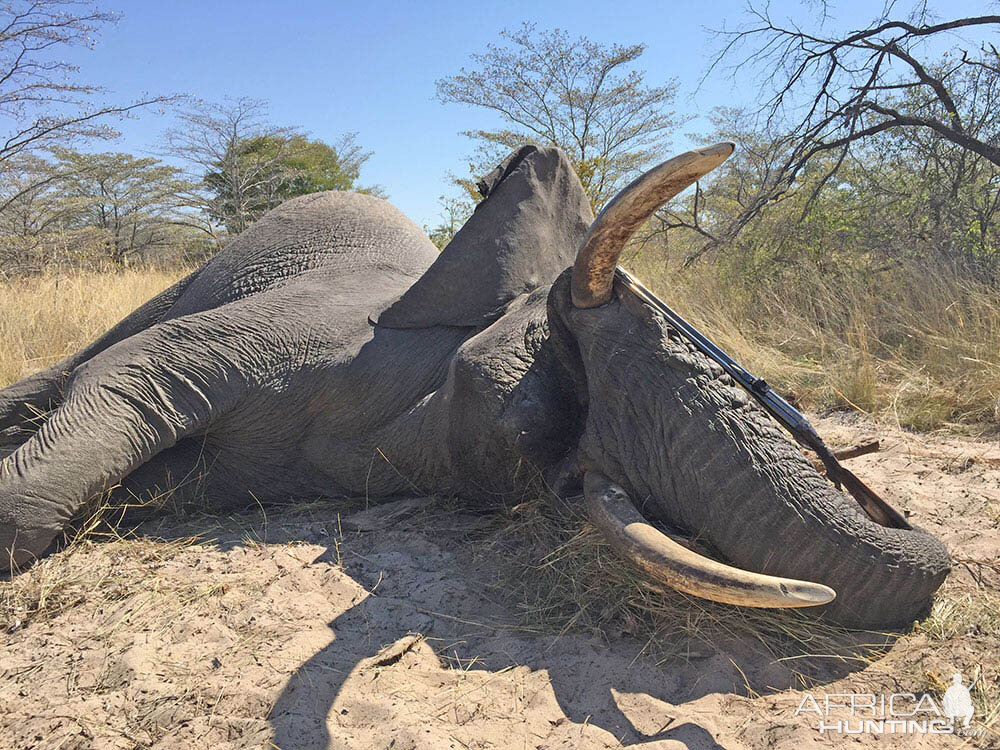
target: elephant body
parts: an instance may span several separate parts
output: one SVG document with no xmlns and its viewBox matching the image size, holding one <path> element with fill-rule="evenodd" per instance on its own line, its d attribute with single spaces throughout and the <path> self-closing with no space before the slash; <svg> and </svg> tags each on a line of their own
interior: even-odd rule
<svg viewBox="0 0 1000 750">
<path fill-rule="evenodd" d="M 304 497 L 358 495 L 376 499 L 417 492 L 453 493 L 474 502 L 492 502 L 516 491 L 533 471 L 570 476 L 581 467 L 596 467 L 626 487 L 656 519 L 704 536 L 730 560 L 758 571 L 820 579 L 842 590 L 857 585 L 864 595 L 842 597 L 827 609 L 843 622 L 883 625 L 904 622 L 924 609 L 949 568 L 943 546 L 924 532 L 879 528 L 818 474 L 746 394 L 662 321 L 618 294 L 604 307 L 574 308 L 568 270 L 593 218 L 585 195 L 562 152 L 528 146 L 511 155 L 480 187 L 487 198 L 441 255 L 418 228 L 383 200 L 353 193 L 322 193 L 296 198 L 269 213 L 198 270 L 143 306 L 87 349 L 0 392 L 0 427 L 18 447 L 0 464 L 0 546 L 13 565 L 26 565 L 49 545 L 88 498 L 107 489 L 144 499 L 169 489 L 219 508 Z M 37 412 L 52 412 L 36 429 L 31 420 Z"/>
</svg>

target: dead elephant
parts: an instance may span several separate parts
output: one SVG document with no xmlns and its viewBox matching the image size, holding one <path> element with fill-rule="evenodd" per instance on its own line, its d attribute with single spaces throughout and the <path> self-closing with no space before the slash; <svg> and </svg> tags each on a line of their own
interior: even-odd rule
<svg viewBox="0 0 1000 750">
<path fill-rule="evenodd" d="M 921 529 L 883 527 L 823 478 L 753 400 L 650 309 L 613 280 L 617 259 L 627 239 L 657 207 L 727 158 L 733 146 L 722 144 L 673 158 L 631 185 L 594 221 L 584 192 L 565 155 L 555 148 L 525 147 L 508 157 L 480 186 L 486 199 L 440 255 L 419 228 L 382 200 L 348 192 L 299 197 L 272 211 L 198 270 L 134 312 L 98 341 L 65 361 L 0 391 L 0 427 L 21 444 L 0 465 L 0 567 L 23 566 L 42 553 L 89 498 L 110 488 L 139 495 L 196 475 L 198 491 L 217 508 L 316 495 L 385 498 L 414 492 L 454 493 L 472 503 L 504 496 L 523 482 L 528 465 L 566 482 L 579 475 L 592 519 L 617 549 L 660 579 L 692 593 L 749 606 L 815 606 L 837 622 L 870 627 L 905 625 L 924 610 L 949 571 L 950 559 L 942 543 Z M 646 521 L 646 517 L 698 535 L 720 552 L 728 566 L 676 545 Z M 31 419 L 39 412 L 51 412 L 39 427 Z"/>
</svg>

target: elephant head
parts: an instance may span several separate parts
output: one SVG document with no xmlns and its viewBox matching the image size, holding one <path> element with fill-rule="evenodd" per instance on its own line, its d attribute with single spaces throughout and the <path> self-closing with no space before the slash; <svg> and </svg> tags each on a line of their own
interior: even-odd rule
<svg viewBox="0 0 1000 750">
<path fill-rule="evenodd" d="M 590 518 L 617 551 L 669 586 L 710 599 L 749 606 L 800 607 L 821 605 L 826 616 L 844 624 L 869 627 L 905 626 L 925 610 L 950 569 L 949 555 L 939 540 L 921 529 L 890 527 L 868 517 L 854 500 L 820 475 L 766 412 L 715 363 L 683 339 L 659 314 L 615 280 L 615 266 L 627 240 L 662 204 L 730 156 L 733 144 L 719 144 L 666 161 L 625 188 L 593 223 L 571 270 L 558 279 L 549 297 L 549 322 L 573 380 L 583 416 L 577 461 L 584 473 L 584 494 Z M 695 533 L 735 567 L 697 555 L 654 528 L 647 518 Z"/>
</svg>

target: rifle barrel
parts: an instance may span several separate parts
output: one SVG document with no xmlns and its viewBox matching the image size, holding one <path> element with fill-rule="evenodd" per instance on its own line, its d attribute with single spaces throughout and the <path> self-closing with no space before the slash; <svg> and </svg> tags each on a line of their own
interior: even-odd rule
<svg viewBox="0 0 1000 750">
<path fill-rule="evenodd" d="M 815 452 L 823 462 L 828 477 L 838 489 L 843 484 L 867 514 L 875 521 L 885 526 L 910 529 L 909 522 L 851 472 L 842 466 L 804 415 L 770 387 L 764 379 L 755 376 L 656 296 L 637 279 L 619 266 L 616 270 L 616 278 L 641 300 L 661 313 L 670 324 L 707 356 L 716 362 L 741 386 L 780 424 L 789 432 L 798 444 Z"/>
<path fill-rule="evenodd" d="M 621 281 L 635 294 L 660 312 L 668 322 L 693 343 L 705 354 L 715 361 L 762 405 L 778 421 L 798 440 L 801 433 L 812 433 L 819 439 L 806 417 L 781 396 L 771 389 L 766 380 L 755 376 L 656 296 L 637 279 L 622 268 L 617 268 L 616 273 Z"/>
</svg>

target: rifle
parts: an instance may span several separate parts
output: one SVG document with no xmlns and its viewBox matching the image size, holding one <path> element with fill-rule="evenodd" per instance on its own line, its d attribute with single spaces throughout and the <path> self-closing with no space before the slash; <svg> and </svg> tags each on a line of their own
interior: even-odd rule
<svg viewBox="0 0 1000 750">
<path fill-rule="evenodd" d="M 824 465 L 827 477 L 839 489 L 843 485 L 872 520 L 886 527 L 908 529 L 912 528 L 905 518 L 882 499 L 849 470 L 843 467 L 804 415 L 773 390 L 763 378 L 756 377 L 662 301 L 627 271 L 618 267 L 615 272 L 617 278 L 630 292 L 663 315 L 667 322 L 704 354 L 717 363 L 767 411 L 771 416 L 789 432 L 798 444 L 815 452 Z"/>
</svg>

